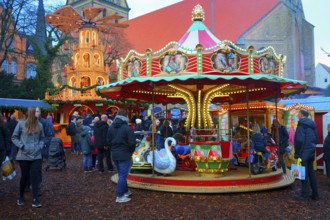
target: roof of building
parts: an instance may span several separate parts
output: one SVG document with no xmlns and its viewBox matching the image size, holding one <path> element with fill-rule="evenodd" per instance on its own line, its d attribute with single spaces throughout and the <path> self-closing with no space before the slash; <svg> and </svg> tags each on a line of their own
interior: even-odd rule
<svg viewBox="0 0 330 220">
<path fill-rule="evenodd" d="M 330 72 L 330 67 L 324 64 L 320 63 L 319 63 L 329 74 Z"/>
<path fill-rule="evenodd" d="M 312 96 L 302 99 L 292 99 L 282 100 L 278 103 L 281 104 L 285 104 L 287 108 L 288 107 L 289 107 L 298 103 L 300 104 L 309 106 L 314 108 L 315 111 L 322 111 L 329 112 L 330 110 L 330 97 L 318 96 Z"/>
<path fill-rule="evenodd" d="M 211 17 L 211 6 L 213 1 L 214 15 L 214 35 L 221 40 L 229 40 L 236 42 L 239 37 L 272 10 L 276 5 L 280 3 L 280 0 L 269 0 L 265 1 L 253 0 L 245 1 L 247 0 L 224 0 L 220 1 L 202 0 L 186 0 L 163 8 L 128 21 L 129 27 L 125 31 L 127 39 L 136 51 L 143 52 L 150 47 L 154 52 L 162 48 L 171 41 L 178 41 L 186 32 L 192 23 L 191 18 L 192 10 L 198 3 L 202 6 L 205 12 L 205 24 L 212 32 Z"/>
</svg>

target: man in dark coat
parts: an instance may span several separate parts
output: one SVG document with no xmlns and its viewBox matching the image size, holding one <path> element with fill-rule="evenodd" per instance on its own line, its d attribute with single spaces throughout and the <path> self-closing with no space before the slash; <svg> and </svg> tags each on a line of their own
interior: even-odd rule
<svg viewBox="0 0 330 220">
<path fill-rule="evenodd" d="M 297 128 L 295 134 L 294 144 L 295 150 L 294 159 L 301 158 L 302 162 L 302 166 L 304 166 L 306 172 L 305 176 L 305 180 L 301 180 L 302 185 L 301 194 L 295 198 L 301 200 L 309 200 L 310 198 L 314 200 L 318 200 L 319 198 L 316 175 L 313 167 L 313 163 L 315 158 L 315 154 L 318 137 L 317 130 L 315 122 L 308 118 L 309 112 L 303 109 L 301 109 L 298 114 L 299 119 Z M 312 190 L 312 195 L 309 197 L 309 183 Z"/>
<path fill-rule="evenodd" d="M 132 155 L 135 149 L 135 142 L 136 144 L 134 133 L 130 126 L 128 124 L 129 120 L 127 117 L 127 113 L 125 109 L 119 109 L 116 117 L 113 123 L 109 128 L 107 136 L 107 140 L 110 146 L 112 152 L 112 156 L 118 172 L 118 180 L 116 192 L 117 196 L 115 201 L 120 203 L 124 202 L 128 202 L 132 199 L 128 198 L 132 193 L 127 186 L 127 177 L 132 164 Z"/>
<path fill-rule="evenodd" d="M 108 171 L 112 172 L 114 170 L 113 165 L 111 159 L 111 152 L 109 149 L 107 141 L 107 134 L 109 126 L 107 123 L 108 118 L 107 115 L 103 114 L 102 116 L 101 114 L 101 120 L 96 122 L 94 126 L 94 135 L 95 141 L 94 146 L 99 149 L 98 150 L 98 170 L 100 174 L 104 172 L 104 168 L 103 159 L 105 153 L 107 166 L 108 167 Z"/>
<path fill-rule="evenodd" d="M 10 140 L 11 138 L 7 124 L 3 116 L 0 111 L 0 168 L 3 161 L 4 161 L 7 155 L 9 155 L 10 145 Z"/>
<path fill-rule="evenodd" d="M 13 160 L 14 160 L 15 157 L 17 152 L 17 148 L 13 143 L 11 140 L 11 137 L 14 131 L 16 126 L 18 123 L 16 119 L 16 115 L 14 114 L 11 115 L 11 119 L 8 123 L 7 121 L 8 130 L 9 129 L 11 146 L 9 147 L 11 148 L 10 153 L 10 159 Z"/>
<path fill-rule="evenodd" d="M 272 136 L 279 145 L 279 161 L 280 163 L 284 174 L 286 174 L 286 165 L 284 161 L 284 156 L 286 147 L 290 146 L 288 141 L 289 137 L 286 127 L 283 125 L 281 125 L 277 118 L 273 120 L 272 129 Z"/>
<path fill-rule="evenodd" d="M 43 149 L 42 150 L 42 157 L 45 159 L 49 158 L 48 157 L 48 150 L 51 140 L 52 136 L 53 138 L 52 132 L 50 128 L 50 126 L 48 122 L 45 118 L 42 118 L 41 113 L 41 108 L 37 107 L 36 110 L 36 117 L 37 117 L 39 122 L 43 125 L 43 129 L 45 137 L 43 141 L 44 141 L 45 145 Z"/>
<path fill-rule="evenodd" d="M 330 177 L 330 124 L 328 124 L 327 131 L 328 129 L 328 134 L 325 139 L 323 145 L 324 153 L 323 158 L 325 162 L 326 166 L 325 168 L 326 170 L 327 177 Z"/>
</svg>

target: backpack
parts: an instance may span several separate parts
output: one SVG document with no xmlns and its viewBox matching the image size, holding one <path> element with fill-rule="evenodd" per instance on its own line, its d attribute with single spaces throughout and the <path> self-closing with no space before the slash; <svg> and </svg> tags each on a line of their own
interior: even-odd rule
<svg viewBox="0 0 330 220">
<path fill-rule="evenodd" d="M 69 123 L 66 127 L 66 135 L 71 136 L 70 124 Z"/>
<path fill-rule="evenodd" d="M 71 122 L 66 126 L 66 134 L 69 136 L 74 136 L 76 133 L 75 125 Z"/>
</svg>

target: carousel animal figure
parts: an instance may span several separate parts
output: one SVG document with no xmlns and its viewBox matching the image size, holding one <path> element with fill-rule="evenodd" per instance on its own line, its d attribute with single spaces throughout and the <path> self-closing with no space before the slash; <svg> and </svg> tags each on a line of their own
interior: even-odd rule
<svg viewBox="0 0 330 220">
<path fill-rule="evenodd" d="M 152 164 L 155 170 L 156 171 L 163 174 L 169 174 L 173 172 L 176 168 L 176 160 L 172 153 L 171 152 L 169 146 L 169 142 L 172 141 L 171 145 L 174 146 L 176 145 L 176 140 L 171 137 L 167 137 L 165 141 L 165 148 L 159 150 L 155 150 L 151 151 L 147 157 L 147 159 L 148 163 Z M 154 162 L 153 159 L 153 155 L 155 155 Z"/>
</svg>

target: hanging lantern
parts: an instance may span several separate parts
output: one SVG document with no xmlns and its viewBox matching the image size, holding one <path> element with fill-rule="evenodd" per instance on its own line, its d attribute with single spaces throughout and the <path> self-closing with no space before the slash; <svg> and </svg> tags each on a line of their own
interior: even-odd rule
<svg viewBox="0 0 330 220">
<path fill-rule="evenodd" d="M 65 42 L 64 50 L 69 50 L 69 46 L 68 41 L 67 39 Z"/>
<path fill-rule="evenodd" d="M 68 76 L 67 75 L 67 65 L 65 63 L 64 68 L 64 77 Z"/>
<path fill-rule="evenodd" d="M 75 67 L 74 58 L 72 55 L 71 60 L 71 67 L 74 71 Z"/>
<path fill-rule="evenodd" d="M 111 45 L 108 45 L 106 52 L 106 54 L 111 54 Z"/>
</svg>

